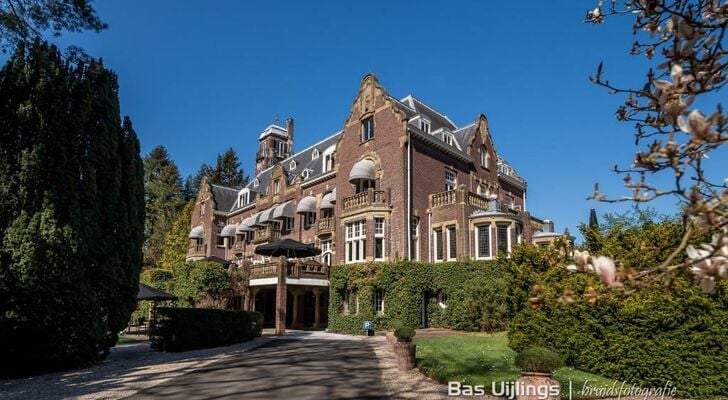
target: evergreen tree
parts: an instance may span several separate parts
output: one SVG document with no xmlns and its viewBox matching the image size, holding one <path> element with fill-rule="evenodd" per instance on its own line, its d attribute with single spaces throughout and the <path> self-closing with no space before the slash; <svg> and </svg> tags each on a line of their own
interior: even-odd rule
<svg viewBox="0 0 728 400">
<path fill-rule="evenodd" d="M 188 176 L 185 181 L 184 188 L 184 196 L 185 202 L 196 198 L 197 194 L 199 191 L 202 177 L 206 177 L 210 178 L 213 173 L 213 168 L 209 165 L 203 163 L 198 170 L 196 174 Z"/>
<path fill-rule="evenodd" d="M 183 198 L 183 190 L 180 173 L 175 163 L 171 160 L 167 151 L 163 146 L 156 146 L 144 159 L 144 177 L 146 209 L 144 257 L 144 266 L 156 266 L 161 256 L 165 238 L 184 203 Z"/>
<path fill-rule="evenodd" d="M 222 154 L 218 154 L 216 165 L 209 177 L 210 179 L 210 183 L 232 188 L 241 188 L 247 184 L 248 180 L 243 171 L 239 159 L 235 150 L 231 147 Z"/>
<path fill-rule="evenodd" d="M 0 375 L 21 374 L 64 368 L 96 360 L 108 353 L 133 311 L 141 262 L 144 221 L 143 167 L 139 154 L 139 144 L 130 120 L 120 120 L 117 77 L 98 62 L 69 65 L 54 46 L 38 42 L 27 48 L 21 41 L 12 57 L 0 71 L 0 337 L 4 338 L 0 351 Z"/>
<path fill-rule="evenodd" d="M 172 270 L 175 265 L 183 264 L 186 260 L 186 255 L 190 242 L 189 236 L 190 227 L 190 223 L 195 204 L 195 201 L 189 201 L 184 207 L 173 223 L 165 238 L 164 245 L 161 258 L 158 264 L 161 268 Z"/>
</svg>

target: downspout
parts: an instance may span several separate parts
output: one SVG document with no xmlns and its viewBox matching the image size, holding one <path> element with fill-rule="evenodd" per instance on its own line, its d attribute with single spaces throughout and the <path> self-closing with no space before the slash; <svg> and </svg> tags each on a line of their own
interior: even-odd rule
<svg viewBox="0 0 728 400">
<path fill-rule="evenodd" d="M 412 175 L 411 144 L 411 131 L 407 128 L 407 136 L 408 134 L 407 143 L 407 212 L 406 225 L 407 229 L 406 233 L 407 243 L 406 247 L 407 249 L 407 259 L 412 260 L 411 242 L 412 242 L 411 238 L 412 208 L 411 204 L 412 202 Z"/>
</svg>

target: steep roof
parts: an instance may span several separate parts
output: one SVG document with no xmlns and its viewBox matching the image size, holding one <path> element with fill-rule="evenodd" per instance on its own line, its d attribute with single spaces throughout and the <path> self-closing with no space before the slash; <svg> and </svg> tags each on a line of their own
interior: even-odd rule
<svg viewBox="0 0 728 400">
<path fill-rule="evenodd" d="M 226 211 L 230 210 L 236 201 L 239 190 L 222 186 L 211 184 L 211 191 L 216 205 L 216 209 L 222 211 Z"/>
</svg>

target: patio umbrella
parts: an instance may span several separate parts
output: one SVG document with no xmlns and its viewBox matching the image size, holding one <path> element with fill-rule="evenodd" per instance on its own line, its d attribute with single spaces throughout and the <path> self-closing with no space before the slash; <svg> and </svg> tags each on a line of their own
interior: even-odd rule
<svg viewBox="0 0 728 400">
<path fill-rule="evenodd" d="M 137 295 L 137 300 L 149 300 L 156 301 L 173 300 L 177 300 L 177 297 L 173 295 L 152 287 L 146 285 L 142 283 L 139 283 L 139 291 Z"/>
<path fill-rule="evenodd" d="M 290 239 L 283 239 L 255 247 L 255 253 L 261 255 L 271 257 L 278 257 L 283 256 L 287 258 L 301 258 L 312 257 L 320 254 L 321 250 L 313 246 Z"/>
</svg>

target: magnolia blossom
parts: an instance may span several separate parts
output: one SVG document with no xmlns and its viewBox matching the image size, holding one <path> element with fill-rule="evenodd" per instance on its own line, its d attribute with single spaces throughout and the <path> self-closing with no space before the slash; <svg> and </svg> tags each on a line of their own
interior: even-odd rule
<svg viewBox="0 0 728 400">
<path fill-rule="evenodd" d="M 712 292 L 715 287 L 715 280 L 728 278 L 728 235 L 715 234 L 710 244 L 702 244 L 699 249 L 691 245 L 686 248 L 686 252 L 691 266 L 691 271 L 695 277 L 699 280 L 701 288 L 705 292 Z"/>
<path fill-rule="evenodd" d="M 614 285 L 616 282 L 616 267 L 614 261 L 610 258 L 605 256 L 601 256 L 594 258 L 586 251 L 574 250 L 574 260 L 576 261 L 576 265 L 570 265 L 566 267 L 568 271 L 577 272 L 594 272 L 599 276 L 605 285 L 610 286 Z M 591 259 L 592 263 L 589 262 Z"/>
</svg>

